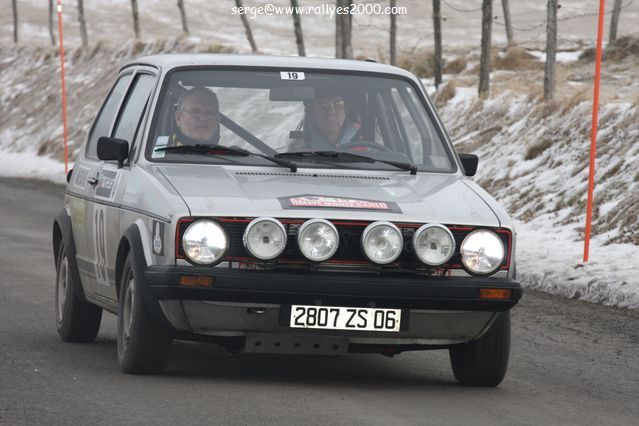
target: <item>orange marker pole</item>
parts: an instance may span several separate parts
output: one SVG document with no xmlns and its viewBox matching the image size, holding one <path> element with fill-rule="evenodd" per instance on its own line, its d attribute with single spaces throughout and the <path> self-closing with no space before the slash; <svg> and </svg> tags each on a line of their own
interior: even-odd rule
<svg viewBox="0 0 639 426">
<path fill-rule="evenodd" d="M 62 0 L 57 0 L 57 13 L 58 19 L 59 41 L 59 46 L 61 70 L 62 105 L 63 125 L 64 152 L 65 172 L 66 175 L 68 172 L 68 139 L 67 116 L 67 110 L 66 106 L 67 102 L 66 97 L 65 71 L 64 64 L 63 30 L 62 17 Z"/>
<path fill-rule="evenodd" d="M 605 5 L 605 0 L 600 0 L 598 27 L 595 76 L 594 87 L 593 111 L 592 122 L 589 181 L 588 192 L 587 213 L 585 231 L 584 252 L 583 261 L 588 263 L 591 231 L 592 213 L 594 190 L 595 161 L 596 157 L 596 145 L 598 118 L 599 94 L 601 71 L 602 52 Z"/>
</svg>

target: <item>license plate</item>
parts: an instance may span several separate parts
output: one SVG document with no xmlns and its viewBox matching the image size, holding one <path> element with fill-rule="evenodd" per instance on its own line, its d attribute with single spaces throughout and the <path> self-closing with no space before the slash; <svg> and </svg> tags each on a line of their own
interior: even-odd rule
<svg viewBox="0 0 639 426">
<path fill-rule="evenodd" d="M 299 328 L 370 331 L 393 332 L 400 332 L 401 313 L 401 309 L 356 308 L 352 307 L 316 306 L 302 305 L 294 305 L 291 307 L 290 328 Z"/>
</svg>

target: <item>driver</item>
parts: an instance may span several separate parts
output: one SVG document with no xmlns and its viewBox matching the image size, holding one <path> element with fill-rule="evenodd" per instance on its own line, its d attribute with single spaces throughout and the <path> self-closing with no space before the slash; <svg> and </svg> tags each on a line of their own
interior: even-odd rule
<svg viewBox="0 0 639 426">
<path fill-rule="evenodd" d="M 203 144 L 218 144 L 220 136 L 220 121 L 219 102 L 216 94 L 205 87 L 198 86 L 182 94 L 178 100 L 175 118 L 177 129 L 171 138 L 171 146 L 177 146 Z"/>
<path fill-rule="evenodd" d="M 361 126 L 357 123 L 346 118 L 345 102 L 342 96 L 330 94 L 322 94 L 311 102 L 305 102 L 305 132 L 309 132 L 306 136 L 306 148 L 310 148 L 314 150 L 338 150 L 340 146 L 352 141 L 355 137 Z"/>
</svg>

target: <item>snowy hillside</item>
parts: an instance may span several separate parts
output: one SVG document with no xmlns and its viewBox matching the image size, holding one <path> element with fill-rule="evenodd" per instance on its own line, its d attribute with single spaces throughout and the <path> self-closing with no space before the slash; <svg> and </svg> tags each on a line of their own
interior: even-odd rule
<svg viewBox="0 0 639 426">
<path fill-rule="evenodd" d="M 636 164 L 639 159 L 639 109 L 636 102 L 607 103 L 601 108 L 593 226 L 596 241 L 591 248 L 589 264 L 582 265 L 583 245 L 587 191 L 592 101 L 570 98 L 547 105 L 521 94 L 505 92 L 482 103 L 478 100 L 474 88 L 458 88 L 455 96 L 439 109 L 459 151 L 477 153 L 480 158 L 480 166 L 475 179 L 504 205 L 511 215 L 522 222 L 519 227 L 518 268 L 528 285 L 560 294 L 623 306 L 639 307 L 639 280 L 635 274 L 639 259 L 639 175 Z"/>
<path fill-rule="evenodd" d="M 475 179 L 501 202 L 518 222 L 518 271 L 525 285 L 568 296 L 639 310 L 639 280 L 633 271 L 639 259 L 639 175 L 633 166 L 639 159 L 639 114 L 637 96 L 636 56 L 607 64 L 604 73 L 620 69 L 616 80 L 623 81 L 626 94 L 606 93 L 601 111 L 594 230 L 595 239 L 591 248 L 591 262 L 582 266 L 581 258 L 586 192 L 591 104 L 587 77 L 583 77 L 592 67 L 588 62 L 574 62 L 575 53 L 558 73 L 564 80 L 557 102 L 544 103 L 539 100 L 540 62 L 532 58 L 527 72 L 499 69 L 494 72 L 491 98 L 485 101 L 477 100 L 474 69 L 476 52 L 465 54 L 466 66 L 445 76 L 446 85 L 434 94 L 441 114 L 460 152 L 474 152 L 480 156 L 479 172 Z M 0 49 L 0 173 L 5 176 L 31 176 L 63 182 L 58 63 L 57 51 L 47 47 L 5 47 Z M 229 50 L 216 42 L 204 42 L 197 38 L 159 39 L 146 43 L 129 41 L 117 49 L 101 43 L 84 50 L 70 48 L 67 58 L 71 153 L 81 145 L 92 120 L 118 69 L 129 59 L 146 54 L 165 52 L 215 52 Z M 505 58 L 504 52 L 498 52 L 496 57 Z"/>
</svg>

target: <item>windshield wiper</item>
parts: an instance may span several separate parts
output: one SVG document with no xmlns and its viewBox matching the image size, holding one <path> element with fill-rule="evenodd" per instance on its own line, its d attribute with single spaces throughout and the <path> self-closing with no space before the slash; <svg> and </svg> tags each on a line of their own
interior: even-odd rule
<svg viewBox="0 0 639 426">
<path fill-rule="evenodd" d="M 297 164 L 285 159 L 275 157 L 257 153 L 254 153 L 239 147 L 231 147 L 212 144 L 197 144 L 195 145 L 189 145 L 175 146 L 156 148 L 155 151 L 162 151 L 176 153 L 194 153 L 208 155 L 228 155 L 251 156 L 255 156 L 266 159 L 280 166 L 289 168 L 293 172 L 297 172 Z"/>
<path fill-rule="evenodd" d="M 280 158 L 298 157 L 300 158 L 325 159 L 329 161 L 334 160 L 345 162 L 360 162 L 373 163 L 377 162 L 387 164 L 409 172 L 414 176 L 417 172 L 417 166 L 413 164 L 377 159 L 370 157 L 346 152 L 336 151 L 305 151 L 301 152 L 290 152 L 277 154 L 273 157 Z"/>
</svg>

